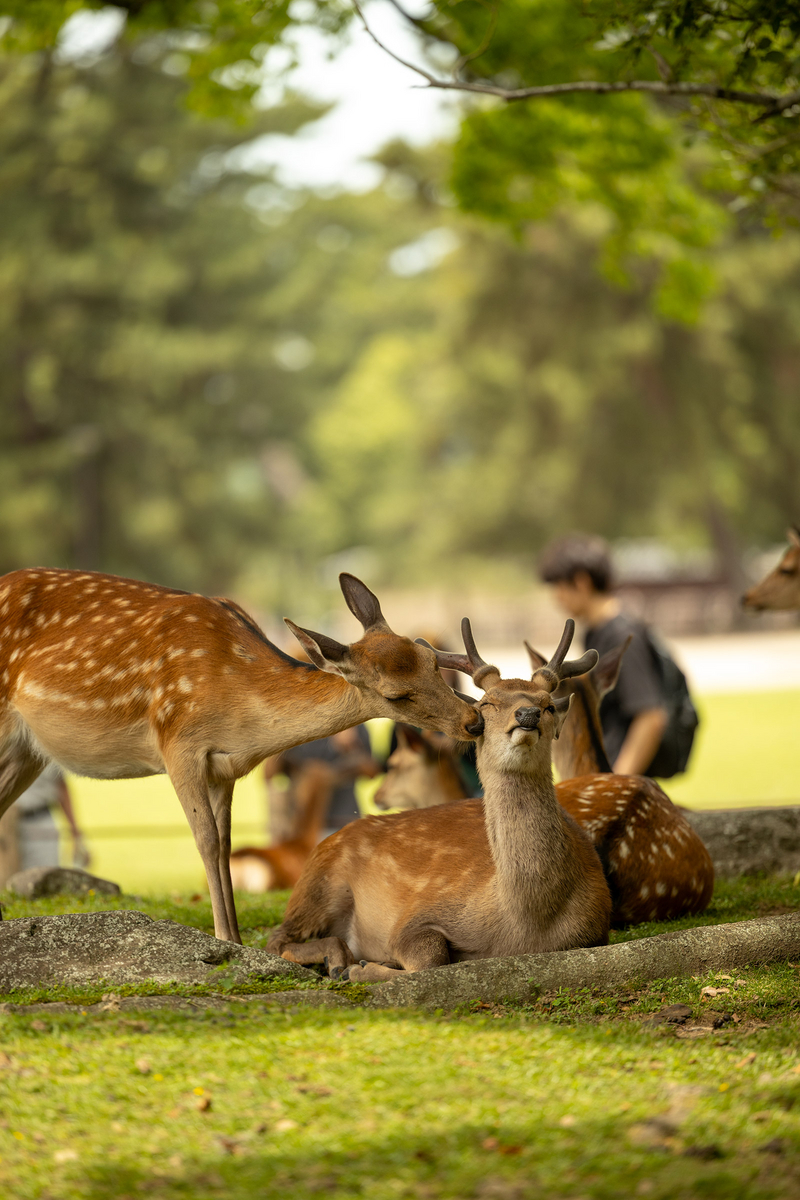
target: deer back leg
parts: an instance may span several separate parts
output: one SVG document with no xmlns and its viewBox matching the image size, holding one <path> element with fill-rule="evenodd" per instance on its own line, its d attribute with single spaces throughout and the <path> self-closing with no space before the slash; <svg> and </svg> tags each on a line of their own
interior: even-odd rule
<svg viewBox="0 0 800 1200">
<path fill-rule="evenodd" d="M 4 814 L 25 790 L 32 784 L 42 771 L 46 764 L 42 758 L 32 752 L 27 746 L 17 741 L 8 743 L 0 748 L 0 817 Z"/>
<path fill-rule="evenodd" d="M 231 940 L 241 943 L 241 939 L 235 906 L 230 868 L 231 838 L 231 815 L 234 781 L 226 781 L 211 784 L 209 789 L 211 802 L 219 839 L 219 875 Z"/>
<path fill-rule="evenodd" d="M 376 982 L 390 979 L 408 972 L 418 971 L 449 964 L 451 960 L 447 940 L 439 930 L 415 928 L 404 930 L 396 940 L 393 947 L 394 957 L 400 965 L 400 969 L 384 963 L 367 962 L 363 960 L 345 972 L 343 977 L 355 982 Z"/>
</svg>

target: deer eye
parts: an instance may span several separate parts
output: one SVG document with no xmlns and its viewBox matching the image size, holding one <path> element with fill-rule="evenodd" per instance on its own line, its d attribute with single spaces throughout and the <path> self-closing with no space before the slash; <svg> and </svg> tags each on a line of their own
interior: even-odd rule
<svg viewBox="0 0 800 1200">
<path fill-rule="evenodd" d="M 778 572 L 784 575 L 794 575 L 796 572 L 795 568 L 789 567 L 781 567 Z"/>
<path fill-rule="evenodd" d="M 385 698 L 391 702 L 395 702 L 406 701 L 411 699 L 411 694 L 403 694 L 396 696 L 386 696 Z"/>
<path fill-rule="evenodd" d="M 552 714 L 554 714 L 556 710 L 554 706 L 551 705 L 547 706 L 546 711 Z"/>
</svg>

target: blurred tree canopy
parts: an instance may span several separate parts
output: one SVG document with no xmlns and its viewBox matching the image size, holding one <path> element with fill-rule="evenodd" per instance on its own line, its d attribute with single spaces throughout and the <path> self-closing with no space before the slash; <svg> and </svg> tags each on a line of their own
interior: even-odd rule
<svg viewBox="0 0 800 1200">
<path fill-rule="evenodd" d="M 297 100 L 252 116 L 249 126 L 199 118 L 182 103 L 192 85 L 169 71 L 169 45 L 120 42 L 89 64 L 36 53 L 0 59 L 0 570 L 35 563 L 96 567 L 208 592 L 232 591 L 263 609 L 289 613 L 319 605 L 339 566 L 364 571 L 375 584 L 520 580 L 545 539 L 577 525 L 612 537 L 657 535 L 680 545 L 712 545 L 724 559 L 735 544 L 770 543 L 800 511 L 800 428 L 796 418 L 800 371 L 800 234 L 771 238 L 756 226 L 735 226 L 707 253 L 720 284 L 693 326 L 682 325 L 650 302 L 663 283 L 655 267 L 633 272 L 627 289 L 615 288 L 592 265 L 609 235 L 608 211 L 602 203 L 560 204 L 520 224 L 517 240 L 454 205 L 449 146 L 422 153 L 396 143 L 381 153 L 384 183 L 367 195 L 305 196 L 243 169 L 240 145 L 264 130 L 295 130 L 316 112 Z"/>
<path fill-rule="evenodd" d="M 659 270 L 651 300 L 663 314 L 691 323 L 715 285 L 708 249 L 723 238 L 732 214 L 746 211 L 752 221 L 795 222 L 800 211 L 800 10 L 795 0 L 507 0 L 433 0 L 425 17 L 411 17 L 398 0 L 391 2 L 420 34 L 420 68 L 431 86 L 471 92 L 453 158 L 451 184 L 458 203 L 466 211 L 503 223 L 516 232 L 568 205 L 594 205 L 601 211 L 606 227 L 597 247 L 607 276 L 623 284 L 647 262 Z M 295 30 L 308 25 L 337 38 L 361 11 L 351 0 L 114 0 L 0 0 L 5 45 L 12 50 L 53 50 L 67 19 L 81 9 L 119 12 L 127 42 L 147 46 L 187 79 L 186 103 L 204 115 L 248 118 L 251 103 L 264 80 L 286 72 L 293 61 Z M 285 52 L 277 59 L 267 55 L 277 45 Z"/>
</svg>

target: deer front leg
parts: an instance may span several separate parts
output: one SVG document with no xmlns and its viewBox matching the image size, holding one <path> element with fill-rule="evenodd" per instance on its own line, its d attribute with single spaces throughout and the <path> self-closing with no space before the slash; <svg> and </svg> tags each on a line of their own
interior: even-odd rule
<svg viewBox="0 0 800 1200">
<path fill-rule="evenodd" d="M 220 867 L 220 839 L 217 824 L 209 795 L 207 783 L 201 767 L 169 769 L 169 774 L 189 824 L 205 869 L 214 920 L 215 935 L 218 939 L 228 941 L 241 941 L 229 924 L 225 893 L 222 883 Z M 226 859 L 229 883 L 229 864 Z"/>
<path fill-rule="evenodd" d="M 231 813 L 234 784 L 233 780 L 211 784 L 209 789 L 212 809 L 216 824 L 219 841 L 219 875 L 228 925 L 232 940 L 241 944 L 241 939 L 235 906 L 230 868 L 231 838 Z"/>
<path fill-rule="evenodd" d="M 408 972 L 424 970 L 450 963 L 450 955 L 447 940 L 443 934 L 437 930 L 425 929 L 404 930 L 396 944 L 395 958 L 400 965 L 400 969 L 386 963 L 367 962 L 363 960 L 346 971 L 342 977 L 354 982 L 377 982 L 387 980 Z"/>
<path fill-rule="evenodd" d="M 354 963 L 355 959 L 346 943 L 339 938 L 333 936 L 300 943 L 286 943 L 281 952 L 281 957 L 291 962 L 306 966 L 324 963 L 331 978 L 336 979 L 340 978 L 347 967 Z"/>
</svg>

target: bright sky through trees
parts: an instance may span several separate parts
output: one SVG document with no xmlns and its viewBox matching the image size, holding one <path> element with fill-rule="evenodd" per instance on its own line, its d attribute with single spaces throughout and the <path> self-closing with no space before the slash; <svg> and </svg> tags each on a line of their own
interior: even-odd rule
<svg viewBox="0 0 800 1200">
<path fill-rule="evenodd" d="M 297 27 L 290 36 L 297 49 L 298 65 L 289 74 L 289 86 L 310 100 L 333 105 L 329 113 L 298 136 L 269 135 L 255 141 L 239 161 L 249 167 L 275 166 L 280 181 L 291 187 L 341 187 L 359 192 L 375 186 L 383 171 L 367 159 L 389 141 L 398 137 L 416 146 L 456 134 L 456 111 L 460 98 L 422 88 L 419 79 L 380 50 L 358 22 L 353 22 L 345 37 L 345 46 L 331 54 L 340 42 L 315 28 Z M 99 12 L 81 11 L 68 21 L 60 43 L 67 56 L 84 56 L 107 45 L 121 27 L 121 10 L 109 7 Z M 420 57 L 420 39 L 387 0 L 373 0 L 368 6 L 371 26 L 402 55 Z M 280 97 L 283 87 L 274 83 L 274 72 L 286 62 L 286 48 L 278 45 L 264 59 L 264 101 L 271 103 Z M 418 2 L 406 6 L 413 14 L 428 7 Z M 293 7 L 301 16 L 304 0 L 295 0 Z"/>
</svg>

